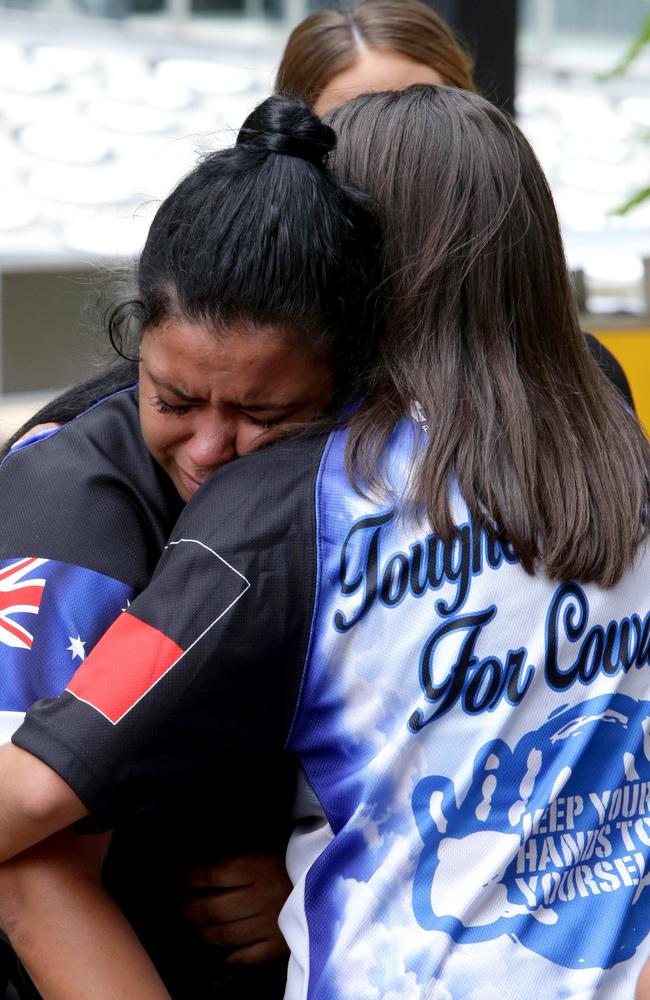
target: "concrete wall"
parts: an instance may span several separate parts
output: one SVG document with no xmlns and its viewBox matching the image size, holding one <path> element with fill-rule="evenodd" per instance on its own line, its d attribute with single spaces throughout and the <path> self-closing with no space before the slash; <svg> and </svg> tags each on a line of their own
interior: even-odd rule
<svg viewBox="0 0 650 1000">
<path fill-rule="evenodd" d="M 31 392 L 66 386 L 92 373 L 98 360 L 113 356 L 101 329 L 101 312 L 98 288 L 104 286 L 103 295 L 108 296 L 105 279 L 99 278 L 96 270 L 88 269 L 58 270 L 0 270 L 0 393 Z"/>
</svg>

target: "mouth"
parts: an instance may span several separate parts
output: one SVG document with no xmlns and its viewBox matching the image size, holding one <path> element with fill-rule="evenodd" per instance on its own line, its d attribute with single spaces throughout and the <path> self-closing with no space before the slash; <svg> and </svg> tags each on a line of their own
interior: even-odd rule
<svg viewBox="0 0 650 1000">
<path fill-rule="evenodd" d="M 206 476 L 199 480 L 192 476 L 179 466 L 177 468 L 178 477 L 184 490 L 189 496 L 193 496 L 208 476 Z"/>
</svg>

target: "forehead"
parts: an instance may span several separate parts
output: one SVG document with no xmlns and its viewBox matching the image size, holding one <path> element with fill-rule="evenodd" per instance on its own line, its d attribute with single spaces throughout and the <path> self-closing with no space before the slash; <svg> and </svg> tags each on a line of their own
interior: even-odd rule
<svg viewBox="0 0 650 1000">
<path fill-rule="evenodd" d="M 352 65 L 336 74 L 328 80 L 315 104 L 315 110 L 322 115 L 361 94 L 389 90 L 402 90 L 414 84 L 443 84 L 444 80 L 439 72 L 431 67 L 397 51 L 390 49 L 372 48 L 361 53 Z"/>
<path fill-rule="evenodd" d="M 233 324 L 216 332 L 203 326 L 180 319 L 170 319 L 144 333 L 140 355 L 147 374 L 154 380 L 182 390 L 185 394 L 202 398 L 214 397 L 240 399 L 271 395 L 280 399 L 298 395 L 329 372 L 329 366 L 323 353 L 288 329 L 248 324 Z"/>
</svg>

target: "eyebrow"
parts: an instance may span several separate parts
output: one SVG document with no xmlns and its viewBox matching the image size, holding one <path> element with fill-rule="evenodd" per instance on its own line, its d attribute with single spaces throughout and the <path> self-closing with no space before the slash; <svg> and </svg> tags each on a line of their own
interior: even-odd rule
<svg viewBox="0 0 650 1000">
<path fill-rule="evenodd" d="M 198 397 L 194 397 L 186 393 L 181 389 L 174 385 L 156 377 L 153 373 L 147 370 L 147 373 L 156 386 L 160 388 L 166 389 L 184 401 L 190 403 L 197 403 L 203 401 Z"/>
<path fill-rule="evenodd" d="M 257 401 L 248 403 L 244 401 L 235 399 L 230 399 L 230 404 L 234 406 L 250 412 L 278 412 L 291 409 L 300 406 L 300 402 L 293 401 L 286 403 Z M 186 393 L 178 387 L 156 377 L 152 372 L 148 371 L 147 373 L 156 386 L 167 390 L 185 402 L 190 403 L 199 403 L 205 401 L 200 397 L 194 397 Z"/>
<path fill-rule="evenodd" d="M 291 409 L 301 404 L 294 401 L 288 403 L 270 402 L 262 402 L 248 403 L 234 399 L 230 401 L 232 405 L 251 412 L 274 411 L 279 411 Z"/>
</svg>

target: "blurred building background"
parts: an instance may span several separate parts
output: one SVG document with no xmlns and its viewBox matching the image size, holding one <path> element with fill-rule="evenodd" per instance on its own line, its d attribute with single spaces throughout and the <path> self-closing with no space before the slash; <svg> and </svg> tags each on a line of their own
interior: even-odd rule
<svg viewBox="0 0 650 1000">
<path fill-rule="evenodd" d="M 289 29 L 312 9 L 336 5 L 312 0 L 0 0 L 0 439 L 51 392 L 87 374 L 108 353 L 100 333 L 99 313 L 114 289 L 116 264 L 123 270 L 139 251 L 156 205 L 204 151 L 228 144 L 248 111 L 272 89 L 274 71 Z M 650 199 L 625 215 L 613 214 L 635 192 L 650 185 L 650 46 L 621 76 L 600 78 L 618 62 L 650 12 L 650 0 L 464 0 L 432 0 L 432 5 L 454 25 L 476 54 L 478 79 L 485 93 L 514 112 L 542 161 L 555 195 L 585 327 L 599 333 L 625 365 L 646 424 L 650 426 Z"/>
</svg>

